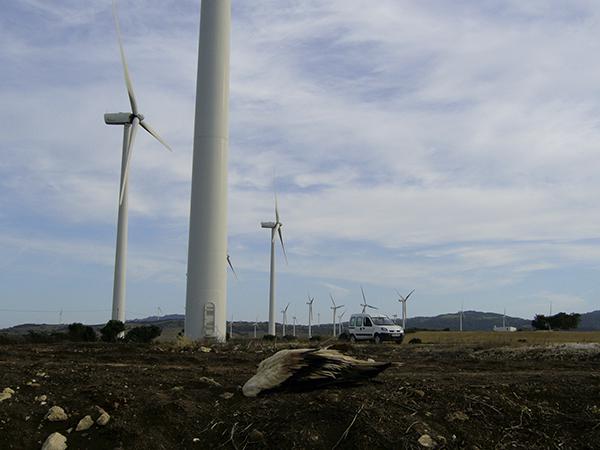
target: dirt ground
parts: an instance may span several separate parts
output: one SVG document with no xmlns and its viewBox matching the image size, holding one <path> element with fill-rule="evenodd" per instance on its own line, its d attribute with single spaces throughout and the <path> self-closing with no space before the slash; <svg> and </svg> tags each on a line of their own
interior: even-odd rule
<svg viewBox="0 0 600 450">
<path fill-rule="evenodd" d="M 8 386 L 17 392 L 9 399 L 0 402 L 0 449 L 40 449 L 47 436 L 56 430 L 67 436 L 68 449 L 262 449 L 367 449 L 444 448 L 492 449 L 497 448 L 600 448 L 600 347 L 596 344 L 567 344 L 551 347 L 505 347 L 389 344 L 348 346 L 344 351 L 355 356 L 397 363 L 372 381 L 359 386 L 300 393 L 282 392 L 251 399 L 241 395 L 241 385 L 255 373 L 256 364 L 286 345 L 255 343 L 232 343 L 203 352 L 198 346 L 183 348 L 172 345 L 85 344 L 81 343 L 0 345 L 0 392 Z M 77 433 L 74 429 L 80 419 L 89 413 L 96 420 L 99 406 L 112 416 L 108 424 Z M 43 418 L 50 406 L 59 405 L 70 415 L 66 422 L 49 422 Z M 48 396 L 46 405 L 34 399 L 41 395 Z"/>
</svg>

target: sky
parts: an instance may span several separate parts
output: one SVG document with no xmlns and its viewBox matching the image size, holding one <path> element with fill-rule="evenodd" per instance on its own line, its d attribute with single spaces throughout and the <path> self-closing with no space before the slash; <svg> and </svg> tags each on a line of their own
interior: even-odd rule
<svg viewBox="0 0 600 450">
<path fill-rule="evenodd" d="M 528 318 L 550 311 L 583 312 L 600 309 L 600 59 L 600 3 L 594 1 L 390 0 L 233 0 L 231 48 L 228 247 L 240 280 L 228 280 L 228 316 L 238 320 L 267 320 L 270 230 L 260 229 L 260 222 L 274 219 L 274 188 L 277 192 L 289 265 L 277 248 L 277 310 L 291 302 L 288 317 L 307 322 L 306 295 L 315 296 L 315 319 L 331 321 L 329 293 L 346 306 L 347 316 L 360 310 L 362 284 L 369 302 L 388 314 L 401 314 L 396 292 L 415 291 L 408 304 L 408 317 L 468 310 L 493 311 Z M 103 113 L 129 110 L 109 0 L 24 0 L 3 3 L 0 27 L 0 328 L 26 322 L 102 323 L 110 318 L 112 295 L 122 129 L 103 123 Z M 119 11 L 124 45 L 140 111 L 175 151 L 170 154 L 143 132 L 138 132 L 129 179 L 129 247 L 126 309 L 128 318 L 184 312 L 200 2 L 196 0 L 120 0 Z"/>
</svg>

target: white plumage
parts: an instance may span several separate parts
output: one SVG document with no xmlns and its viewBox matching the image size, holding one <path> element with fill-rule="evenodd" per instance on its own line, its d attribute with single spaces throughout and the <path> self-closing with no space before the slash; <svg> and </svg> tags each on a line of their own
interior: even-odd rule
<svg viewBox="0 0 600 450">
<path fill-rule="evenodd" d="M 373 377 L 390 366 L 390 363 L 379 363 L 360 360 L 331 349 L 308 349 L 291 349 L 279 351 L 259 364 L 256 374 L 245 383 L 242 390 L 245 396 L 254 397 L 265 391 L 280 388 L 287 388 L 297 390 L 308 390 L 332 384 L 351 383 Z"/>
</svg>

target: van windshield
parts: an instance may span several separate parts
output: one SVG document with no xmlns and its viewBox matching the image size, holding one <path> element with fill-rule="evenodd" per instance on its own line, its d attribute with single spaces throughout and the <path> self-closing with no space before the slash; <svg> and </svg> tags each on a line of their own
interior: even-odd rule
<svg viewBox="0 0 600 450">
<path fill-rule="evenodd" d="M 377 325 L 394 325 L 394 322 L 390 319 L 386 317 L 372 317 L 373 322 Z"/>
</svg>

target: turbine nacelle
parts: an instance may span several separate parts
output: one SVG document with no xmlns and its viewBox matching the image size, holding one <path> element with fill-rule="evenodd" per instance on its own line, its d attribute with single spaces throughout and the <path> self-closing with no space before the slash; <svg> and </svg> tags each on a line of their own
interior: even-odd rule
<svg viewBox="0 0 600 450">
<path fill-rule="evenodd" d="M 137 116 L 141 123 L 144 119 L 144 115 L 140 114 L 135 115 L 131 113 L 118 112 L 120 113 L 104 113 L 104 120 L 107 125 L 127 125 L 132 123 L 134 118 Z"/>
<path fill-rule="evenodd" d="M 275 228 L 276 225 L 278 225 L 274 222 L 261 222 L 261 227 L 264 228 Z"/>
</svg>

